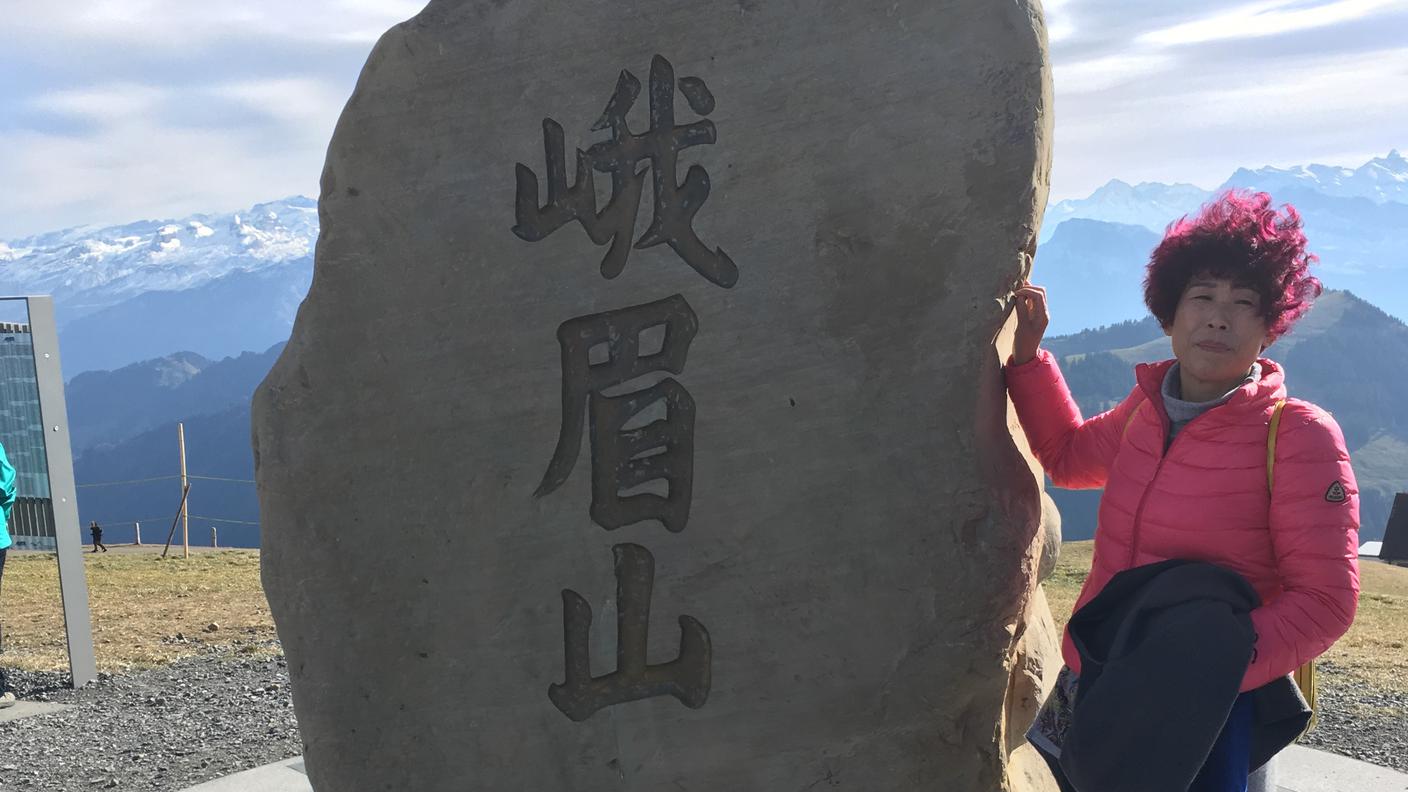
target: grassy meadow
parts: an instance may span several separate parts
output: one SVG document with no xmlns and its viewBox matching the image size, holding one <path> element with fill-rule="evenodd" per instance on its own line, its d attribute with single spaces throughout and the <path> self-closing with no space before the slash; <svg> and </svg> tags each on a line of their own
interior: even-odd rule
<svg viewBox="0 0 1408 792">
<path fill-rule="evenodd" d="M 274 627 L 260 583 L 258 551 L 193 549 L 189 559 L 183 559 L 179 546 L 171 549 L 171 557 L 162 559 L 160 547 L 113 546 L 111 553 L 84 553 L 97 665 L 100 671 L 114 672 L 158 666 L 201 653 L 211 646 L 228 646 L 254 653 L 276 652 Z M 56 558 L 53 553 L 15 552 L 8 555 L 0 588 L 0 625 L 3 629 L 2 665 L 29 670 L 67 670 L 67 653 Z"/>
<path fill-rule="evenodd" d="M 1360 565 L 1361 581 L 1361 597 L 1355 621 L 1350 630 L 1323 657 L 1352 675 L 1376 688 L 1408 694 L 1408 619 L 1408 569 L 1373 561 L 1362 561 Z M 1091 564 L 1093 541 L 1064 542 L 1056 569 L 1045 585 L 1049 603 L 1058 627 L 1064 628 Z"/>
<path fill-rule="evenodd" d="M 158 548 L 128 546 L 106 554 L 84 553 L 98 669 L 110 672 L 158 666 L 220 646 L 260 654 L 279 651 L 270 612 L 260 584 L 258 550 L 193 550 L 191 557 L 183 560 L 178 547 L 164 560 Z M 1408 568 L 1367 561 L 1360 565 L 1363 591 L 1355 625 L 1325 656 L 1375 688 L 1408 693 Z M 0 623 L 4 630 L 2 664 L 30 670 L 56 670 L 68 667 L 55 555 L 46 553 L 12 553 L 6 564 L 0 596 Z M 1057 626 L 1064 626 L 1090 564 L 1092 542 L 1065 543 L 1056 570 L 1044 585 Z"/>
</svg>

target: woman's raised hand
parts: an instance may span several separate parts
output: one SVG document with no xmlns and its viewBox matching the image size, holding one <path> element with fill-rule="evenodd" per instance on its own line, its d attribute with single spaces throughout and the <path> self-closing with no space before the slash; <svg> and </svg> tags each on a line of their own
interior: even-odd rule
<svg viewBox="0 0 1408 792">
<path fill-rule="evenodd" d="M 1018 320 L 1014 341 L 1013 363 L 1019 365 L 1027 362 L 1035 357 L 1049 322 L 1046 294 L 1044 287 L 1027 284 L 1014 291 L 1014 307 Z"/>
</svg>

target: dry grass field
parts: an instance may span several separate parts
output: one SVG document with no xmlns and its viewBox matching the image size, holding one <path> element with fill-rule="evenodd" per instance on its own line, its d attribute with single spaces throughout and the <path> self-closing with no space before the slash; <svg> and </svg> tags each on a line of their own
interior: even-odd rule
<svg viewBox="0 0 1408 792">
<path fill-rule="evenodd" d="M 161 559 L 160 549 L 117 547 L 110 554 L 85 553 L 98 669 L 111 672 L 157 666 L 221 645 L 252 652 L 276 651 L 274 627 L 260 583 L 257 550 L 194 550 L 190 559 L 181 559 L 177 548 L 170 559 Z M 1375 688 L 1408 693 L 1408 569 L 1367 561 L 1361 565 L 1363 592 L 1356 622 L 1348 634 L 1325 656 Z M 62 670 L 67 664 L 56 560 L 52 554 L 13 553 L 7 561 L 0 593 L 0 621 L 4 630 L 3 665 L 31 670 Z M 1090 564 L 1092 542 L 1065 543 L 1056 571 L 1045 587 L 1057 626 L 1064 626 Z M 206 631 L 213 622 L 219 630 Z"/>
<path fill-rule="evenodd" d="M 161 559 L 161 547 L 115 547 L 107 554 L 84 553 L 98 670 L 112 672 L 157 666 L 201 653 L 211 646 L 232 646 L 251 652 L 278 651 L 270 645 L 276 634 L 260 583 L 258 551 L 193 549 L 190 559 L 182 559 L 180 548 L 172 548 L 172 558 Z M 2 664 L 28 670 L 67 670 L 67 653 L 55 554 L 23 552 L 10 554 L 5 565 L 0 596 L 0 623 L 4 630 Z"/>
<path fill-rule="evenodd" d="M 1365 561 L 1360 564 L 1362 591 L 1356 619 L 1349 632 L 1326 653 L 1325 659 L 1333 662 L 1347 673 L 1376 688 L 1408 695 L 1408 569 L 1372 561 Z M 1064 542 L 1056 570 L 1046 584 L 1048 600 L 1058 627 L 1064 627 L 1090 566 L 1094 542 Z"/>
</svg>

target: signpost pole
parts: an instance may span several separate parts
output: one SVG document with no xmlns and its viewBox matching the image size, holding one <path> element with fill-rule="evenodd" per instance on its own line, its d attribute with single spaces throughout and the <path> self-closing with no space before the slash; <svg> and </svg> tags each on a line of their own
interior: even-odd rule
<svg viewBox="0 0 1408 792">
<path fill-rule="evenodd" d="M 77 688 L 95 680 L 97 676 L 87 587 L 78 514 L 72 454 L 53 303 L 50 296 L 34 296 L 26 298 L 33 345 L 42 425 L 44 429 L 47 470 L 52 501 L 61 593 L 73 686 Z"/>
</svg>

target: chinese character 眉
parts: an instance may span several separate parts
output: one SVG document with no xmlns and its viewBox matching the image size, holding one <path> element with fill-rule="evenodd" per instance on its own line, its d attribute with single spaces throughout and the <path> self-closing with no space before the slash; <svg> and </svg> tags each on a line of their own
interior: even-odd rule
<svg viewBox="0 0 1408 792">
<path fill-rule="evenodd" d="M 610 130 L 610 139 L 576 151 L 575 183 L 567 185 L 563 127 L 548 117 L 543 122 L 547 175 L 547 204 L 539 206 L 538 176 L 521 162 L 516 165 L 516 224 L 512 231 L 525 241 L 539 241 L 574 219 L 579 221 L 594 244 L 611 244 L 601 263 L 601 275 L 612 279 L 621 273 L 627 260 L 647 169 L 638 169 L 643 162 L 653 174 L 654 212 L 651 224 L 634 245 L 638 250 L 666 243 L 690 266 L 714 284 L 730 289 L 738 280 L 738 268 L 722 248 L 709 249 L 696 235 L 691 222 L 710 194 L 711 180 L 701 165 L 690 165 L 682 184 L 677 182 L 678 152 L 689 147 L 716 143 L 716 127 L 708 118 L 681 126 L 675 126 L 675 79 L 673 66 L 657 54 L 650 65 L 649 129 L 639 136 L 631 131 L 626 118 L 640 92 L 641 82 L 628 71 L 621 71 L 615 91 L 592 131 Z M 714 97 L 702 79 L 687 76 L 678 82 L 690 108 L 702 117 L 714 110 Z M 612 190 L 607 205 L 598 213 L 593 171 L 611 174 Z"/>
<path fill-rule="evenodd" d="M 591 415 L 592 491 L 591 516 L 597 524 L 609 530 L 649 519 L 657 519 L 671 532 L 683 531 L 688 518 L 692 496 L 694 401 L 682 385 L 671 376 L 621 395 L 609 396 L 603 392 L 654 372 L 682 373 L 698 319 L 681 294 L 655 302 L 568 320 L 558 330 L 563 372 L 561 429 L 554 455 L 535 494 L 540 497 L 551 493 L 567 479 L 578 456 L 585 414 Z M 622 497 L 620 493 L 660 478 L 668 483 L 666 496 L 644 493 Z M 664 329 L 659 351 L 643 354 L 642 336 L 652 328 Z M 657 404 L 664 405 L 664 417 L 631 427 L 632 420 Z M 591 351 L 604 346 L 606 359 L 593 364 Z"/>
</svg>

